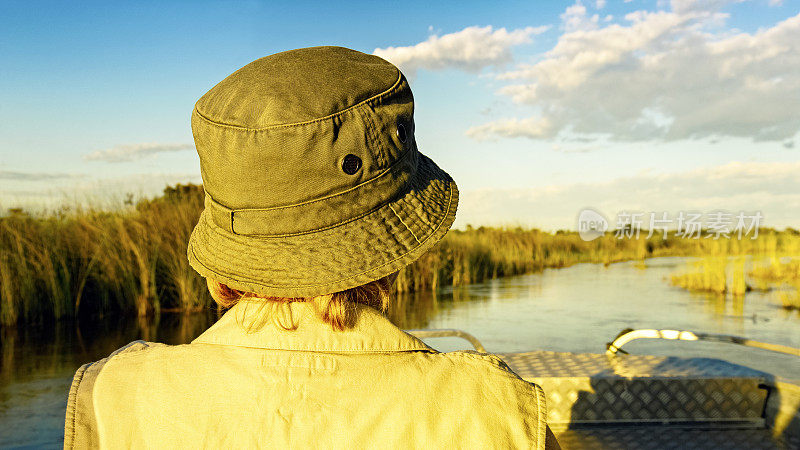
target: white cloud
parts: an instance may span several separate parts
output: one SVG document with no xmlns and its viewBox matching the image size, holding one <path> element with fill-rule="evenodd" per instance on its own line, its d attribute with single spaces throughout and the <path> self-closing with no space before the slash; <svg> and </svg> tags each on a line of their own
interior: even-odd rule
<svg viewBox="0 0 800 450">
<path fill-rule="evenodd" d="M 436 35 L 431 36 L 425 41 L 413 46 L 380 48 L 375 49 L 374 53 L 398 66 L 408 77 L 413 77 L 417 70 L 422 69 L 438 70 L 448 68 L 453 68 L 470 72 L 477 72 L 488 66 L 501 66 L 512 61 L 511 47 L 532 42 L 532 36 L 543 33 L 548 27 L 529 27 L 508 31 L 504 28 L 495 29 L 491 26 L 480 27 L 472 26 L 457 32 L 440 36 Z"/>
<path fill-rule="evenodd" d="M 582 30 L 591 30 L 596 29 L 600 17 L 596 14 L 588 18 L 586 7 L 579 2 L 578 1 L 575 5 L 569 6 L 561 16 L 562 22 L 562 28 L 567 32 L 572 32 Z"/>
<path fill-rule="evenodd" d="M 141 143 L 139 144 L 133 144 L 119 145 L 109 149 L 104 150 L 100 150 L 84 155 L 83 159 L 89 161 L 122 162 L 127 162 L 137 160 L 160 153 L 179 151 L 194 149 L 194 145 L 190 144 L 172 144 L 150 143 Z"/>
<path fill-rule="evenodd" d="M 689 12 L 701 12 L 716 11 L 731 3 L 739 3 L 746 0 L 671 0 L 670 3 L 672 11 L 681 14 Z"/>
<path fill-rule="evenodd" d="M 492 122 L 471 128 L 467 131 L 467 135 L 478 140 L 482 140 L 491 139 L 495 137 L 516 137 L 539 138 L 551 136 L 553 132 L 553 126 L 547 118 L 542 118 L 532 117 L 530 118 L 518 119 L 514 118 L 501 121 Z"/>
<path fill-rule="evenodd" d="M 800 132 L 800 110 L 791 99 L 800 98 L 800 14 L 753 33 L 744 33 L 724 26 L 727 15 L 719 11 L 728 1 L 674 0 L 671 11 L 635 11 L 625 16 L 626 24 L 598 23 L 580 3 L 568 7 L 562 16 L 564 32 L 554 47 L 529 64 L 520 64 L 512 70 L 499 74 L 498 79 L 508 83 L 497 92 L 533 109 L 531 117 L 503 119 L 471 128 L 467 134 L 478 139 L 492 137 L 560 138 L 565 134 L 602 135 L 613 141 L 665 141 L 743 137 L 758 141 L 785 141 Z"/>
<path fill-rule="evenodd" d="M 601 9 L 605 7 L 606 5 L 606 0 L 596 0 L 595 5 L 596 9 Z"/>
<path fill-rule="evenodd" d="M 24 172 L 4 170 L 0 170 L 0 180 L 9 181 L 47 181 L 69 179 L 81 176 L 78 174 L 55 172 Z"/>
<path fill-rule="evenodd" d="M 800 178 L 796 175 L 800 169 L 800 163 L 775 163 L 733 162 L 725 165 L 671 174 L 642 173 L 605 182 L 583 183 L 527 189 L 489 189 L 464 192 L 461 196 L 457 226 L 515 224 L 541 227 L 546 229 L 575 228 L 576 217 L 582 208 L 593 207 L 604 213 L 613 223 L 619 211 L 661 212 L 665 211 L 671 214 L 690 210 L 707 213 L 717 210 L 754 212 L 761 211 L 764 216 L 763 225 L 777 227 L 796 226 L 800 219 Z"/>
</svg>

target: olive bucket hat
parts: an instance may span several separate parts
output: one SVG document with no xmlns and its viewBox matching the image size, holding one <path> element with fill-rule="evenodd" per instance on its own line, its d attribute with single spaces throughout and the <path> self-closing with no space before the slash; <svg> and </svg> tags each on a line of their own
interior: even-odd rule
<svg viewBox="0 0 800 450">
<path fill-rule="evenodd" d="M 197 101 L 191 120 L 205 191 L 205 207 L 187 245 L 190 265 L 203 276 L 220 281 L 233 288 L 269 296 L 310 297 L 349 289 L 384 277 L 415 261 L 445 235 L 455 218 L 459 190 L 450 176 L 418 151 L 414 136 L 413 96 L 406 79 L 398 68 L 379 57 L 340 47 L 315 47 L 288 51 L 258 59 L 227 77 Z"/>
</svg>

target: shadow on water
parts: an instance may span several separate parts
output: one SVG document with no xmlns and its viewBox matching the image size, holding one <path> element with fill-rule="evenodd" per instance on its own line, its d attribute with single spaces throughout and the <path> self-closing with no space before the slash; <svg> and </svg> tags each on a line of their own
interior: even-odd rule
<svg viewBox="0 0 800 450">
<path fill-rule="evenodd" d="M 459 304 L 468 303 L 480 303 L 486 299 L 475 296 L 468 285 L 457 287 L 446 287 L 439 290 L 397 294 L 389 309 L 387 316 L 395 325 L 402 329 L 419 329 L 428 328 L 433 318 L 449 311 Z M 492 282 L 484 284 L 491 286 Z"/>
<path fill-rule="evenodd" d="M 186 314 L 161 314 L 145 320 L 118 317 L 99 320 L 63 321 L 41 326 L 11 327 L 0 327 L 2 340 L 0 346 L 0 424 L 0 447 L 32 446 L 37 447 L 60 447 L 63 439 L 63 428 L 67 394 L 73 373 L 83 364 L 101 359 L 125 344 L 138 339 L 176 344 L 188 343 L 212 324 L 217 318 L 216 310 Z"/>
</svg>

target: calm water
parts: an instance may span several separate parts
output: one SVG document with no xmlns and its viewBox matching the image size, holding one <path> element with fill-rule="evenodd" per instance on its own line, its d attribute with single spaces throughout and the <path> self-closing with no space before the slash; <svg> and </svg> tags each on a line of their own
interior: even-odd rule
<svg viewBox="0 0 800 450">
<path fill-rule="evenodd" d="M 770 293 L 754 292 L 739 300 L 691 294 L 670 286 L 666 280 L 670 274 L 682 268 L 685 260 L 680 258 L 660 258 L 647 261 L 644 266 L 631 262 L 607 266 L 585 264 L 459 288 L 440 290 L 437 294 L 425 293 L 402 299 L 402 306 L 392 313 L 392 319 L 402 328 L 459 328 L 470 332 L 480 339 L 490 352 L 509 352 L 541 349 L 578 352 L 602 352 L 609 341 L 623 328 L 665 328 L 737 335 L 800 348 L 800 313 L 782 310 Z M 215 313 L 183 315 L 162 315 L 158 321 L 141 322 L 117 319 L 76 325 L 64 323 L 41 329 L 2 329 L 0 384 L 0 447 L 61 446 L 66 398 L 73 373 L 82 363 L 99 359 L 132 340 L 141 339 L 175 344 L 189 342 L 214 322 Z M 754 367 L 794 379 L 800 378 L 800 358 L 724 344 L 643 340 L 630 343 L 624 348 L 633 353 L 714 357 Z M 470 347 L 465 341 L 449 339 L 431 339 L 428 344 L 445 351 Z"/>
</svg>

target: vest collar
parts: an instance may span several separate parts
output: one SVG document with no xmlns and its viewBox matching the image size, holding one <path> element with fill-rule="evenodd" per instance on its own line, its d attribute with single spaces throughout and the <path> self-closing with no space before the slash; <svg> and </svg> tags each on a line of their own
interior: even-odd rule
<svg viewBox="0 0 800 450">
<path fill-rule="evenodd" d="M 253 332 L 248 332 L 245 327 L 257 321 L 267 305 L 251 301 L 240 301 L 220 318 L 216 323 L 194 340 L 192 344 L 213 344 L 281 350 L 328 352 L 366 352 L 435 351 L 417 338 L 410 335 L 398 328 L 376 310 L 365 305 L 357 304 L 357 319 L 354 327 L 343 331 L 335 331 L 321 320 L 311 304 L 304 302 L 294 302 L 278 304 L 272 314 L 287 319 L 288 323 L 298 324 L 296 330 L 285 330 L 275 325 L 271 320 L 267 320 L 261 328 Z"/>
</svg>

